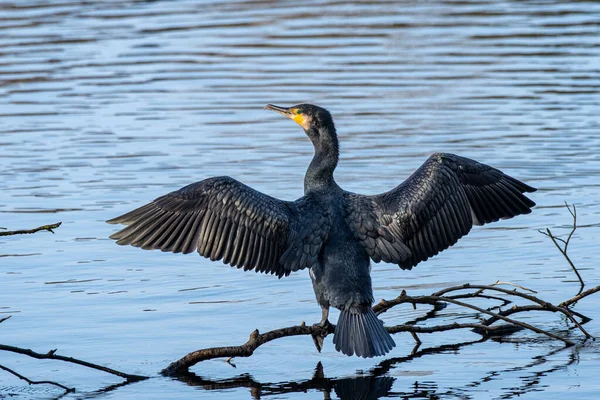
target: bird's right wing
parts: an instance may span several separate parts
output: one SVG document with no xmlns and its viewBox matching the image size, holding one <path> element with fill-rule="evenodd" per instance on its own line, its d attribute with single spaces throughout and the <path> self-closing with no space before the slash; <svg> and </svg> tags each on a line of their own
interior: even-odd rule
<svg viewBox="0 0 600 400">
<path fill-rule="evenodd" d="M 309 267 L 317 263 L 317 257 L 330 225 L 329 214 L 316 205 L 308 195 L 293 202 L 282 201 L 259 192 L 230 177 L 215 177 L 198 182 L 160 197 L 148 204 L 107 222 L 125 224 L 125 228 L 110 236 L 121 245 L 131 245 L 145 249 L 160 249 L 164 251 L 189 253 L 195 250 L 201 255 L 214 261 L 222 259 L 224 263 L 246 270 L 275 274 L 280 277 L 289 275 L 293 271 Z"/>
<path fill-rule="evenodd" d="M 397 264 L 404 269 L 409 269 L 454 244 L 461 237 L 467 234 L 474 224 L 479 225 L 523 214 L 529 214 L 535 203 L 525 196 L 523 192 L 532 192 L 537 190 L 494 168 L 467 158 L 449 154 L 438 153 L 433 155 L 405 181 L 395 188 L 381 195 L 367 196 L 345 192 L 346 223 L 372 259 L 376 262 L 383 261 Z"/>
</svg>

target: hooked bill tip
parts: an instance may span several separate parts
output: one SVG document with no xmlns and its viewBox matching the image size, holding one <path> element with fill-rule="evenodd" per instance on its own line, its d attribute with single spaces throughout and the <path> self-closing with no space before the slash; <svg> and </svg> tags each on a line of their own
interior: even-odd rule
<svg viewBox="0 0 600 400">
<path fill-rule="evenodd" d="M 264 109 L 269 110 L 271 110 L 285 115 L 289 113 L 289 108 L 277 106 L 272 104 L 267 104 Z"/>
</svg>

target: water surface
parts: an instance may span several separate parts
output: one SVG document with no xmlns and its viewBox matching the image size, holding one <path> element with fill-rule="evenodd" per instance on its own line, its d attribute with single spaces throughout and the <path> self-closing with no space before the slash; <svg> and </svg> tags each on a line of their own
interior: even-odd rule
<svg viewBox="0 0 600 400">
<path fill-rule="evenodd" d="M 0 342 L 45 352 L 49 349 L 154 379 L 102 392 L 119 379 L 56 362 L 41 362 L 3 352 L 0 363 L 36 379 L 52 379 L 79 389 L 65 398 L 133 399 L 146 398 L 304 398 L 343 397 L 366 390 L 385 397 L 462 399 L 513 398 L 597 398 L 600 361 L 596 345 L 563 350 L 558 343 L 522 333 L 503 343 L 492 341 L 470 344 L 480 338 L 467 331 L 424 336 L 423 351 L 410 356 L 415 342 L 410 335 L 396 335 L 397 347 L 387 359 L 364 360 L 346 357 L 334 351 L 329 339 L 320 355 L 309 338 L 288 338 L 262 347 L 251 359 L 236 359 L 236 370 L 220 359 L 195 367 L 196 384 L 159 377 L 156 372 L 186 353 L 199 348 L 243 343 L 253 329 L 266 330 L 321 318 L 306 270 L 282 280 L 244 272 L 193 255 L 183 256 L 116 246 L 108 237 L 116 228 L 103 222 L 183 185 L 215 175 L 229 175 L 270 195 L 289 200 L 302 196 L 302 178 L 313 151 L 302 130 L 280 116 L 261 109 L 268 103 L 287 105 L 308 101 L 328 108 L 334 115 L 343 149 L 335 180 L 347 190 L 368 194 L 379 193 L 400 183 L 434 151 L 452 152 L 486 162 L 540 189 L 532 196 L 539 205 L 531 215 L 477 228 L 451 249 L 408 272 L 384 263 L 373 267 L 375 298 L 393 298 L 404 288 L 411 294 L 427 294 L 453 284 L 508 281 L 534 289 L 547 300 L 559 302 L 577 293 L 578 283 L 560 254 L 537 230 L 547 227 L 564 234 L 572 221 L 562 202 L 578 204 L 580 227 L 571 243 L 571 254 L 589 286 L 600 284 L 595 262 L 600 230 L 600 119 L 600 3 L 592 2 L 431 1 L 427 2 L 289 1 L 115 1 L 87 2 L 61 0 L 0 2 L 0 226 L 18 230 L 63 221 L 57 232 L 0 239 L 0 316 L 14 316 L 0 326 Z M 53 398 L 62 394 L 56 387 L 30 386 L 0 371 L 0 397 Z M 421 317 L 429 308 L 401 307 L 385 316 L 387 325 Z M 566 322 L 552 315 L 528 315 L 524 320 L 561 332 Z M 467 314 L 450 306 L 436 322 L 462 321 Z M 576 309 L 598 319 L 595 299 L 587 299 Z M 596 319 L 586 326 L 592 334 L 600 334 Z"/>
</svg>

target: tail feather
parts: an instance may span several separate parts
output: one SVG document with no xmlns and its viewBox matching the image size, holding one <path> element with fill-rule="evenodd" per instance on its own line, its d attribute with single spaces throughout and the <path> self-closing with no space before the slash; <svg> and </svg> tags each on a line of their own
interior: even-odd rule
<svg viewBox="0 0 600 400">
<path fill-rule="evenodd" d="M 382 356 L 388 353 L 395 345 L 393 340 L 373 311 L 370 309 L 365 313 L 356 313 L 346 310 L 341 312 L 335 331 L 333 340 L 336 350 L 350 356 L 355 354 L 365 358 L 378 356 Z"/>
</svg>

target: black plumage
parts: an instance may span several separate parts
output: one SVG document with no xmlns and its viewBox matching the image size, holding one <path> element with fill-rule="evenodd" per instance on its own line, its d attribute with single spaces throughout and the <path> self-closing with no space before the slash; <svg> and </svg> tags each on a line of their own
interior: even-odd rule
<svg viewBox="0 0 600 400">
<path fill-rule="evenodd" d="M 319 212 L 314 196 L 305 196 L 294 202 L 282 201 L 262 194 L 232 178 L 224 176 L 206 179 L 160 197 L 148 204 L 107 222 L 124 224 L 129 226 L 111 236 L 119 244 L 186 254 L 196 250 L 203 256 L 215 261 L 222 259 L 234 267 L 274 274 L 281 277 L 291 272 L 317 264 L 318 251 L 328 231 L 327 210 Z"/>
<path fill-rule="evenodd" d="M 202 256 L 248 270 L 286 276 L 293 272 L 308 267 L 317 299 L 323 310 L 322 324 L 327 324 L 329 306 L 342 310 L 334 336 L 335 348 L 345 354 L 366 357 L 379 356 L 387 353 L 396 345 L 370 308 L 373 302 L 369 260 L 398 264 L 403 269 L 409 269 L 452 245 L 470 231 L 471 227 L 530 212 L 535 203 L 522 194 L 537 190 L 494 168 L 460 156 L 438 153 L 433 155 L 405 181 L 395 188 L 383 194 L 368 196 L 347 192 L 340 188 L 332 177 L 338 162 L 339 148 L 335 127 L 328 111 L 309 103 L 286 108 L 270 105 L 266 108 L 287 116 L 302 126 L 314 145 L 315 153 L 304 179 L 304 196 L 295 201 L 284 201 L 265 195 L 229 177 L 216 177 L 197 182 L 158 198 L 146 205 L 107 222 L 128 225 L 111 236 L 119 244 L 179 253 L 190 253 L 195 250 Z"/>
</svg>

